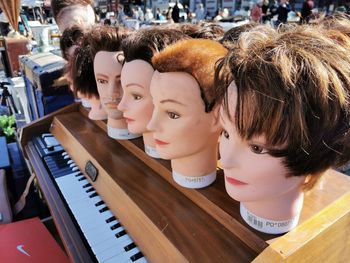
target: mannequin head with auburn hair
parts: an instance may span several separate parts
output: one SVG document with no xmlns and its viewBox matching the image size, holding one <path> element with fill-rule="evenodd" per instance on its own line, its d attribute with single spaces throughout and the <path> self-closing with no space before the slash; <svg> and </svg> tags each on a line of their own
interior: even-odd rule
<svg viewBox="0 0 350 263">
<path fill-rule="evenodd" d="M 156 148 L 161 158 L 171 160 L 174 180 L 182 186 L 192 188 L 199 188 L 207 186 L 216 179 L 217 144 L 220 128 L 218 121 L 218 111 L 212 93 L 214 89 L 214 69 L 216 61 L 228 52 L 221 44 L 211 40 L 199 39 L 188 39 L 169 46 L 159 53 L 154 55 L 152 62 L 155 72 L 152 78 L 150 90 L 154 105 L 152 117 L 147 127 L 153 132 L 156 143 Z"/>
<path fill-rule="evenodd" d="M 118 107 L 123 113 L 128 125 L 128 129 L 134 133 L 142 133 L 145 147 L 145 152 L 152 157 L 158 158 L 158 155 L 155 149 L 155 145 L 152 133 L 148 131 L 146 127 L 152 115 L 153 107 L 152 98 L 150 94 L 150 85 L 154 70 L 151 62 L 153 55 L 159 52 L 169 45 L 173 44 L 180 40 L 188 38 L 188 37 L 175 29 L 157 28 L 143 29 L 139 30 L 122 41 L 122 49 L 124 53 L 125 61 L 121 74 L 121 81 L 123 92 L 123 97 Z"/>
<path fill-rule="evenodd" d="M 124 56 L 121 47 L 121 41 L 131 32 L 121 28 L 112 27 L 106 26 L 94 26 L 86 36 L 89 47 L 90 54 L 93 61 L 94 69 L 94 75 L 96 80 L 98 93 L 102 104 L 108 115 L 107 127 L 109 136 L 116 139 L 130 139 L 138 137 L 127 130 L 127 126 L 125 120 L 121 111 L 117 108 L 122 96 L 122 92 L 120 78 Z"/>
<path fill-rule="evenodd" d="M 303 194 L 305 187 L 310 187 L 330 168 L 345 164 L 350 158 L 350 134 L 349 130 L 350 100 L 350 74 L 349 39 L 339 32 L 310 26 L 289 27 L 280 31 L 264 26 L 259 26 L 242 34 L 227 56 L 219 62 L 216 74 L 216 100 L 221 104 L 220 117 L 224 130 L 220 138 L 220 148 L 221 164 L 224 170 L 226 190 L 231 197 L 241 202 L 241 215 L 248 224 L 260 231 L 277 234 L 288 231 L 296 226 L 303 203 Z M 248 215 L 268 220 L 284 227 L 260 229 L 249 223 Z"/>
</svg>

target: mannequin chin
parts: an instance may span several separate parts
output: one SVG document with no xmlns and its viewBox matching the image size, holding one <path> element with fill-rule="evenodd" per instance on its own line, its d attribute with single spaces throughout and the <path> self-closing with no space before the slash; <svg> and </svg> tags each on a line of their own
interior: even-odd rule
<svg viewBox="0 0 350 263">
<path fill-rule="evenodd" d="M 123 91 L 123 96 L 121 101 L 118 106 L 118 109 L 123 112 L 124 117 L 127 123 L 127 126 L 130 131 L 137 134 L 142 134 L 146 153 L 153 158 L 160 158 L 156 150 L 155 143 L 152 132 L 148 131 L 146 126 L 152 116 L 153 106 L 152 98 L 150 94 L 150 85 L 154 70 L 150 64 L 143 60 L 138 59 L 124 63 L 121 74 L 121 83 Z M 139 74 L 135 74 L 136 71 Z"/>
<path fill-rule="evenodd" d="M 182 186 L 192 188 L 198 188 L 205 187 L 212 183 L 216 177 L 217 144 L 220 128 L 217 124 L 217 111 L 213 111 L 209 113 L 205 113 L 203 102 L 201 98 L 200 89 L 197 82 L 190 74 L 183 72 L 172 72 L 160 73 L 155 71 L 152 80 L 150 89 L 154 105 L 154 109 L 152 118 L 147 126 L 149 130 L 153 131 L 153 137 L 155 138 L 156 148 L 161 158 L 171 160 L 171 164 L 175 181 L 183 181 Z M 197 179 L 204 176 L 211 175 L 216 174 L 209 179 L 202 185 L 203 180 Z M 186 177 L 198 177 L 190 180 Z M 197 186 L 191 183 L 197 182 Z M 183 177 L 183 180 L 178 178 Z"/>
<path fill-rule="evenodd" d="M 140 136 L 130 133 L 127 129 L 127 125 L 122 112 L 117 108 L 122 96 L 122 92 L 120 80 L 120 76 L 122 68 L 121 60 L 122 52 L 116 52 L 100 51 L 96 53 L 94 60 L 94 70 L 100 99 L 103 107 L 106 111 L 108 116 L 107 121 L 108 135 L 116 139 L 132 139 Z"/>
<path fill-rule="evenodd" d="M 225 185 L 227 193 L 234 199 L 241 202 L 241 216 L 250 226 L 262 232 L 273 234 L 279 234 L 290 231 L 297 225 L 302 208 L 304 196 L 303 187 L 306 177 L 304 176 L 289 176 L 289 171 L 285 166 L 283 158 L 277 158 L 269 155 L 267 150 L 272 148 L 266 146 L 266 142 L 263 136 L 255 137 L 247 141 L 242 139 L 236 130 L 235 125 L 221 107 L 220 114 L 220 118 L 223 129 L 220 138 L 220 145 L 219 150 L 221 158 L 220 161 L 225 177 Z M 235 116 L 235 110 L 237 102 L 237 87 L 233 81 L 228 89 L 229 108 L 231 116 Z M 259 222 L 258 225 L 253 222 Z"/>
<path fill-rule="evenodd" d="M 92 97 L 88 99 L 88 100 L 91 106 L 91 110 L 89 112 L 89 116 L 88 114 L 89 119 L 96 120 L 106 120 L 107 118 L 108 117 L 106 112 L 102 106 L 100 100 L 94 97 Z"/>
</svg>

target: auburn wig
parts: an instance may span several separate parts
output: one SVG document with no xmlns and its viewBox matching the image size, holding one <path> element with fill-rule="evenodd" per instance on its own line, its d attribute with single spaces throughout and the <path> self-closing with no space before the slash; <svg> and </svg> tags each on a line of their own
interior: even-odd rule
<svg viewBox="0 0 350 263">
<path fill-rule="evenodd" d="M 153 56 L 152 62 L 154 69 L 160 72 L 185 72 L 193 76 L 196 80 L 201 90 L 201 95 L 205 105 L 205 111 L 209 112 L 213 109 L 215 102 L 213 94 L 214 84 L 214 73 L 215 65 L 218 60 L 226 55 L 227 51 L 222 45 L 215 41 L 203 39 L 191 39 L 187 40 L 181 41 L 173 45 L 169 46 L 161 52 Z"/>
<path fill-rule="evenodd" d="M 265 26 L 258 26 L 245 33 L 242 33 L 237 43 L 233 45 L 228 55 L 218 63 L 216 71 L 216 99 L 222 103 L 224 110 L 234 123 L 241 137 L 246 141 L 256 136 L 264 136 L 268 146 L 280 146 L 281 150 L 271 150 L 270 155 L 278 157 L 284 157 L 285 166 L 289 169 L 291 175 L 317 175 L 321 174 L 330 167 L 343 165 L 350 160 L 350 132 L 349 128 L 350 118 L 350 48 L 342 33 L 320 27 L 304 26 L 286 27 L 279 31 Z M 230 115 L 228 104 L 233 103 L 228 100 L 227 90 L 231 81 L 235 81 L 237 87 L 238 97 L 234 116 Z M 338 43 L 339 38 L 344 40 Z"/>
</svg>

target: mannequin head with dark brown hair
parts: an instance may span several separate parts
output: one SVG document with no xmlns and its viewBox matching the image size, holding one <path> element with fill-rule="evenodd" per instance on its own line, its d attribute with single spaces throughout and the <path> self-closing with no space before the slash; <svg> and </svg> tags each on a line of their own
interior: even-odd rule
<svg viewBox="0 0 350 263">
<path fill-rule="evenodd" d="M 258 230 L 275 234 L 289 231 L 297 224 L 303 201 L 303 194 L 305 187 L 311 187 L 323 173 L 330 168 L 344 164 L 350 159 L 350 132 L 349 128 L 350 110 L 350 75 L 349 38 L 339 32 L 309 26 L 289 27 L 279 31 L 265 26 L 260 26 L 242 34 L 228 55 L 220 62 L 216 72 L 216 98 L 221 104 L 221 119 L 224 130 L 220 139 L 220 148 L 221 164 L 224 170 L 226 190 L 231 197 L 241 202 L 241 214 L 249 225 L 248 215 L 259 217 L 285 227 L 281 228 Z"/>
<path fill-rule="evenodd" d="M 152 98 L 150 94 L 150 84 L 154 71 L 151 60 L 154 54 L 158 53 L 166 47 L 180 40 L 188 38 L 187 36 L 176 30 L 156 27 L 149 29 L 141 29 L 122 41 L 122 48 L 124 52 L 125 60 L 121 74 L 121 82 L 123 90 L 123 97 L 118 107 L 123 113 L 128 125 L 128 129 L 134 133 L 142 133 L 145 147 L 145 152 L 151 156 L 157 158 L 158 156 L 155 150 L 155 145 L 153 137 L 146 127 L 152 115 L 153 107 Z"/>
<path fill-rule="evenodd" d="M 168 47 L 153 57 L 152 61 L 155 71 L 153 75 L 150 88 L 154 106 L 152 117 L 147 127 L 153 132 L 156 144 L 156 148 L 161 158 L 171 160 L 174 181 L 183 186 L 190 188 L 197 188 L 206 187 L 216 179 L 217 144 L 220 131 L 220 126 L 218 122 L 218 109 L 215 104 L 212 94 L 214 87 L 214 67 L 217 60 L 225 55 L 227 51 L 223 46 L 215 41 L 202 39 L 189 39 L 177 43 Z"/>
<path fill-rule="evenodd" d="M 93 61 L 95 78 L 97 83 L 97 89 L 102 105 L 107 112 L 108 118 L 107 126 L 109 136 L 116 139 L 129 139 L 139 137 L 127 131 L 127 125 L 121 111 L 117 109 L 117 108 L 122 96 L 122 92 L 120 78 L 124 57 L 121 48 L 121 41 L 131 32 L 121 28 L 112 27 L 106 26 L 94 26 L 86 36 L 89 47 L 91 58 Z"/>
</svg>

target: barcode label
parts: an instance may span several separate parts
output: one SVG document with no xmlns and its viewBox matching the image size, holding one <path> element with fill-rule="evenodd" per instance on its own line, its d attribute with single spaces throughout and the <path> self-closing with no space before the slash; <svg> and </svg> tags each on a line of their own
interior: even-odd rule
<svg viewBox="0 0 350 263">
<path fill-rule="evenodd" d="M 252 224 L 258 227 L 259 228 L 263 228 L 263 222 L 258 220 L 257 218 L 256 220 L 256 217 L 249 214 L 248 215 L 248 221 Z"/>
</svg>

